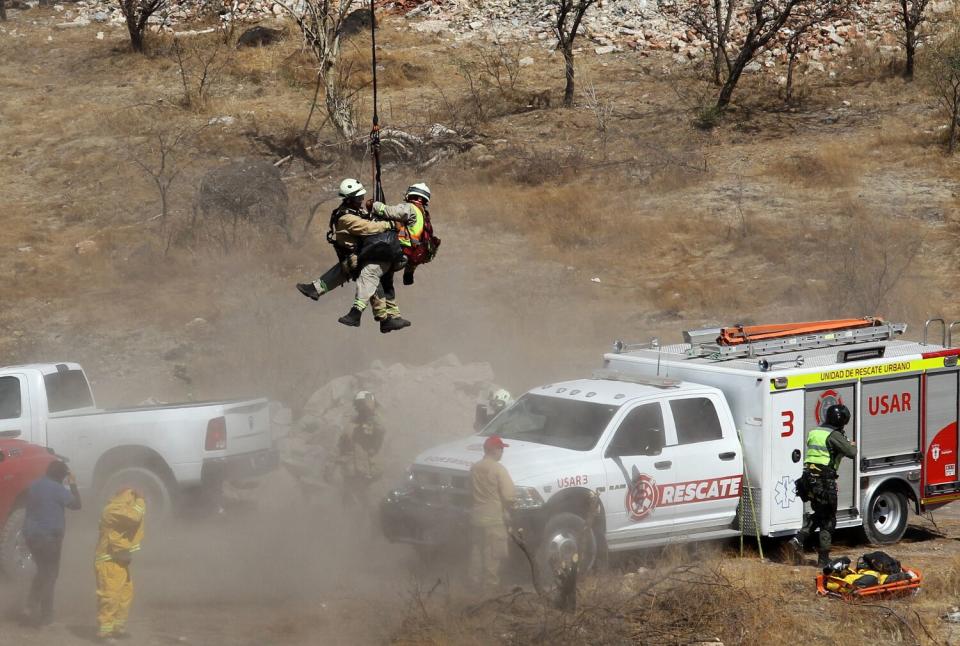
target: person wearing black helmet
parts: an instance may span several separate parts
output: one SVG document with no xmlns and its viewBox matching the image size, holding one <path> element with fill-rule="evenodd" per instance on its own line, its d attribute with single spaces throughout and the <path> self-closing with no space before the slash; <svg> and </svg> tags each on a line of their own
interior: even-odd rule
<svg viewBox="0 0 960 646">
<path fill-rule="evenodd" d="M 833 532 L 836 525 L 836 514 L 838 502 L 837 489 L 837 473 L 843 457 L 854 459 L 857 453 L 855 443 L 848 441 L 844 434 L 844 428 L 852 416 L 845 405 L 837 403 L 827 408 L 822 425 L 811 430 L 807 437 L 804 470 L 798 489 L 802 499 L 810 504 L 810 511 L 805 511 L 803 526 L 796 536 L 789 541 L 788 545 L 798 557 L 802 554 L 804 544 L 815 529 L 819 529 L 818 567 L 824 567 L 829 563 Z"/>
</svg>

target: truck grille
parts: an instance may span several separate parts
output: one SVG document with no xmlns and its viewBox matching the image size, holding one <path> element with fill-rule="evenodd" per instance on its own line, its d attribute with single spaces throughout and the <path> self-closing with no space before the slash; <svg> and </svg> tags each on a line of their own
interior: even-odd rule
<svg viewBox="0 0 960 646">
<path fill-rule="evenodd" d="M 458 472 L 434 469 L 414 468 L 413 473 L 413 481 L 415 497 L 425 503 L 437 505 L 447 505 L 465 508 L 469 506 L 471 496 L 469 490 L 469 476 Z"/>
</svg>

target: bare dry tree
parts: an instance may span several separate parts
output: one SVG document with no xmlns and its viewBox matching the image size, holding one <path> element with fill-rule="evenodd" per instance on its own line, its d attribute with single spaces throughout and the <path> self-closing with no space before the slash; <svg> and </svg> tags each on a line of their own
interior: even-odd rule
<svg viewBox="0 0 960 646">
<path fill-rule="evenodd" d="M 858 0 L 821 0 L 821 2 L 807 3 L 798 7 L 788 29 L 788 35 L 784 44 L 788 57 L 784 99 L 787 104 L 793 102 L 794 74 L 798 55 L 815 27 L 826 22 L 836 20 L 849 15 L 851 10 Z"/>
<path fill-rule="evenodd" d="M 602 158 L 607 161 L 608 155 L 609 127 L 613 113 L 613 102 L 608 99 L 604 99 L 598 92 L 595 86 L 591 80 L 583 91 L 584 101 L 585 105 L 593 114 L 595 118 L 597 129 L 600 139 Z"/>
<path fill-rule="evenodd" d="M 564 107 L 571 107 L 573 103 L 575 88 L 574 44 L 584 16 L 591 6 L 595 5 L 599 0 L 551 0 L 558 10 L 554 27 L 557 40 L 557 47 L 563 54 L 565 69 L 565 86 L 563 103 Z"/>
<path fill-rule="evenodd" d="M 149 18 L 159 11 L 166 9 L 168 0 L 118 0 L 119 7 L 126 21 L 132 47 L 135 52 L 144 52 L 144 35 Z"/>
<path fill-rule="evenodd" d="M 903 77 L 908 80 L 913 80 L 914 74 L 916 48 L 921 39 L 920 27 L 926 19 L 925 10 L 930 0 L 897 0 L 900 10 L 903 32 L 903 41 L 906 56 Z"/>
<path fill-rule="evenodd" d="M 924 59 L 928 61 L 924 76 L 933 91 L 942 110 L 949 117 L 949 127 L 947 147 L 948 154 L 954 154 L 960 132 L 960 31 L 953 30 L 934 46 L 929 56 Z"/>
<path fill-rule="evenodd" d="M 358 0 L 301 0 L 294 4 L 278 0 L 278 4 L 292 16 L 301 31 L 305 44 L 311 51 L 318 64 L 318 74 L 324 85 L 327 115 L 342 140 L 351 141 L 357 138 L 357 125 L 350 95 L 337 68 L 341 52 L 341 41 L 345 20 L 355 6 L 359 6 Z"/>
<path fill-rule="evenodd" d="M 0 21 L 6 21 L 7 19 L 6 7 L 5 0 L 0 0 Z"/>
<path fill-rule="evenodd" d="M 664 15 L 683 24 L 707 41 L 710 51 L 713 82 L 720 87 L 728 74 L 731 66 L 728 49 L 728 42 L 737 4 L 736 0 L 708 0 L 697 2 L 689 2 L 674 0 L 658 0 L 658 7 Z"/>
<path fill-rule="evenodd" d="M 845 0 L 658 0 L 658 6 L 662 14 L 685 25 L 709 43 L 712 59 L 713 79 L 720 87 L 714 110 L 719 113 L 726 109 L 745 69 L 759 54 L 784 38 L 785 34 L 812 20 L 809 29 L 832 14 L 824 8 L 834 5 L 846 4 Z"/>
<path fill-rule="evenodd" d="M 191 38 L 187 43 L 181 38 L 175 38 L 172 47 L 174 57 L 177 62 L 183 90 L 183 107 L 201 109 L 205 106 L 211 89 L 218 83 L 225 68 L 229 64 L 232 50 L 221 33 L 206 41 L 201 38 Z"/>
</svg>

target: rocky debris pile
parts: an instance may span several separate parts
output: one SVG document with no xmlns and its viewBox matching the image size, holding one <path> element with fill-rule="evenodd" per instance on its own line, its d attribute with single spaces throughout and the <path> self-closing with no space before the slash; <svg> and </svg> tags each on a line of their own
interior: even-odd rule
<svg viewBox="0 0 960 646">
<path fill-rule="evenodd" d="M 518 39 L 539 43 L 546 50 L 556 46 L 554 31 L 555 5 L 548 0 L 490 0 L 480 3 L 469 0 L 426 0 L 407 10 L 412 1 L 386 3 L 402 11 L 412 29 L 429 33 L 450 33 L 457 41 L 478 38 L 511 40 Z M 602 55 L 632 49 L 643 54 L 659 51 L 671 51 L 677 64 L 700 60 L 709 55 L 709 44 L 684 25 L 667 19 L 659 12 L 656 0 L 623 0 L 594 6 L 587 14 L 581 27 L 582 40 L 580 47 Z M 812 68 L 822 70 L 825 64 L 838 61 L 857 43 L 879 48 L 882 53 L 894 54 L 899 50 L 898 35 L 900 29 L 896 3 L 880 0 L 865 0 L 849 17 L 826 23 L 808 34 L 800 50 Z M 748 72 L 772 67 L 787 62 L 787 53 L 783 47 L 775 47 L 766 52 L 750 66 Z M 940 0 L 931 4 L 932 12 L 949 10 L 948 0 Z M 747 24 L 747 16 L 741 13 L 734 31 Z"/>
<path fill-rule="evenodd" d="M 429 364 L 417 366 L 398 364 L 386 366 L 376 360 L 368 370 L 334 379 L 316 391 L 310 398 L 300 419 L 292 426 L 290 434 L 280 445 L 283 465 L 305 486 L 321 489 L 328 486 L 323 476 L 335 457 L 336 443 L 341 433 L 350 429 L 354 414 L 354 398 L 357 392 L 364 390 L 374 393 L 386 431 L 386 437 L 379 459 L 384 475 L 379 488 L 395 486 L 415 456 L 428 447 L 471 434 L 477 401 L 492 387 L 493 373 L 489 363 L 462 364 L 455 355 L 448 355 Z"/>
<path fill-rule="evenodd" d="M 151 16 L 149 24 L 154 31 L 169 30 L 175 25 L 196 20 L 218 17 L 223 23 L 238 22 L 257 22 L 267 19 L 282 18 L 287 12 L 283 7 L 272 0 L 252 0 L 228 2 L 224 3 L 217 0 L 169 0 L 166 9 Z M 119 27 L 125 27 L 125 20 L 117 2 L 113 0 L 79 0 L 75 2 L 53 5 L 55 10 L 63 13 L 64 21 L 57 26 L 61 28 L 86 26 L 92 23 L 109 25 Z M 38 0 L 26 0 L 20 4 L 25 8 L 33 8 L 39 5 Z"/>
</svg>

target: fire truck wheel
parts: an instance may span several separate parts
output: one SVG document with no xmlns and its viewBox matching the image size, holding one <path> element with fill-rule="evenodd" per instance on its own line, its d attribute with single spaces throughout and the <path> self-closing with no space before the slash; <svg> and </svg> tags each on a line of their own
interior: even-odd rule
<svg viewBox="0 0 960 646">
<path fill-rule="evenodd" d="M 0 530 L 0 569 L 7 578 L 16 580 L 30 576 L 33 570 L 32 558 L 22 535 L 22 528 L 25 516 L 25 507 L 19 506 L 11 512 Z"/>
<path fill-rule="evenodd" d="M 537 556 L 543 586 L 551 587 L 554 583 L 555 573 L 559 564 L 572 562 L 572 558 L 576 553 L 579 563 L 578 572 L 588 572 L 597 562 L 597 540 L 593 528 L 587 527 L 584 519 L 574 513 L 562 512 L 550 518 L 545 527 Z"/>
<path fill-rule="evenodd" d="M 902 493 L 893 490 L 880 488 L 873 496 L 869 503 L 863 527 L 867 539 L 871 544 L 882 545 L 897 543 L 905 533 L 908 517 L 908 501 Z"/>
</svg>

